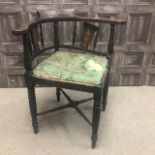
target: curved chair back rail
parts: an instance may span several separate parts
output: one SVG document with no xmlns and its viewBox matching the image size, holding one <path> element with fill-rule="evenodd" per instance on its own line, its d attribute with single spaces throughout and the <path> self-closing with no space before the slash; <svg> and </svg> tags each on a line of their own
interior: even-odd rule
<svg viewBox="0 0 155 155">
<path fill-rule="evenodd" d="M 12 31 L 14 35 L 22 35 L 23 37 L 23 42 L 25 54 L 26 64 L 29 62 L 29 67 L 28 68 L 27 67 L 28 65 L 25 65 L 25 67 L 29 70 L 33 69 L 32 68 L 31 61 L 39 55 L 44 52 L 51 49 L 57 50 L 60 48 L 66 48 L 79 50 L 85 52 L 92 52 L 100 55 L 106 55 L 108 59 L 111 59 L 111 57 L 113 53 L 114 37 L 114 31 L 115 25 L 120 25 L 125 24 L 125 20 L 113 19 L 99 18 L 89 17 L 85 17 L 65 16 L 60 16 L 58 17 L 46 18 L 40 19 L 36 21 L 16 29 Z M 107 53 L 105 54 L 101 51 L 96 51 L 95 48 L 97 43 L 98 31 L 99 28 L 94 25 L 96 24 L 88 24 L 91 23 L 95 23 L 99 24 L 103 23 L 111 25 L 110 26 L 110 33 L 108 47 Z M 74 28 L 73 32 L 71 32 L 73 37 L 72 44 L 73 45 L 64 45 L 60 43 L 59 38 L 60 33 L 59 31 L 59 27 L 58 27 L 60 22 L 75 22 Z M 42 25 L 47 23 L 51 23 L 54 30 L 53 35 L 53 40 L 51 45 L 45 48 L 44 35 L 42 28 Z M 82 37 L 81 46 L 79 47 L 74 46 L 75 42 L 77 22 L 84 23 L 84 31 Z M 94 42 L 93 49 L 88 49 L 88 46 L 91 41 L 93 37 L 93 35 L 97 35 L 94 38 Z"/>
<path fill-rule="evenodd" d="M 29 57 L 27 53 L 27 60 L 30 56 L 32 61 L 36 56 L 37 56 L 45 51 L 52 49 L 58 50 L 60 47 L 74 49 L 83 51 L 92 52 L 93 52 L 97 54 L 109 55 L 107 57 L 113 53 L 114 35 L 114 31 L 115 25 L 121 25 L 125 23 L 125 21 L 124 20 L 114 19 L 98 18 L 88 17 L 75 17 L 66 16 L 62 17 L 58 17 L 46 18 L 40 19 L 34 22 L 13 30 L 13 34 L 16 35 L 21 35 L 23 36 L 24 46 L 24 51 L 28 51 L 30 52 Z M 84 36 L 85 34 L 84 35 L 83 33 L 83 38 L 87 38 L 85 40 L 89 40 L 86 46 L 84 45 L 84 39 L 82 39 L 83 42 L 82 42 L 80 47 L 76 47 L 74 46 L 75 42 L 76 32 L 76 22 L 80 22 L 89 23 L 91 22 L 100 24 L 102 23 L 109 24 L 110 26 L 110 34 L 107 53 L 103 54 L 103 52 L 99 51 L 95 51 L 96 44 L 97 42 L 98 32 L 96 33 L 96 37 L 94 41 L 94 45 L 92 50 L 87 47 L 89 43 L 92 39 L 95 32 L 95 27 L 97 31 L 97 28 L 94 24 L 86 25 L 85 31 L 93 31 L 91 35 L 93 36 Z M 59 41 L 59 37 L 60 33 L 58 27 L 59 22 L 75 22 L 74 29 L 72 33 L 73 37 L 72 45 L 62 45 Z M 45 47 L 44 44 L 44 36 L 42 28 L 42 25 L 48 23 L 53 23 L 54 32 L 53 37 L 53 45 L 51 46 Z M 39 37 L 40 38 L 41 46 L 39 43 Z"/>
<path fill-rule="evenodd" d="M 115 19 L 100 18 L 98 17 L 94 18 L 96 17 L 69 17 L 71 16 L 67 17 L 66 16 L 62 17 L 57 17 L 47 18 L 41 19 L 35 22 L 31 23 L 25 24 L 22 26 L 13 30 L 13 34 L 15 35 L 19 35 L 24 33 L 28 31 L 31 27 L 35 26 L 35 25 L 49 22 L 53 22 L 66 21 L 76 21 L 91 22 L 104 23 L 117 25 L 121 25 L 126 23 L 126 21 L 125 20 Z"/>
</svg>

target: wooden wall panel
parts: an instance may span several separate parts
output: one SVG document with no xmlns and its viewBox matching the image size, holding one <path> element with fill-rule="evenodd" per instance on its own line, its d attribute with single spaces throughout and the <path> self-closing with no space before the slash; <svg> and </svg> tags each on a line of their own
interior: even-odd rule
<svg viewBox="0 0 155 155">
<path fill-rule="evenodd" d="M 144 80 L 144 70 L 140 68 L 121 68 L 119 76 L 119 85 L 123 86 L 127 86 L 128 85 L 133 86 L 137 85 L 138 86 L 143 84 Z"/>
<path fill-rule="evenodd" d="M 14 27 L 19 26 L 20 21 L 19 23 L 20 20 L 21 22 L 21 17 L 20 12 L 12 12 L 6 13 L 2 12 L 4 13 L 0 13 L 0 20 L 1 18 L 0 25 L 0 32 L 1 38 L 0 38 L 2 43 L 10 42 L 14 42 L 18 40 L 18 38 L 12 35 L 11 29 Z M 2 29 L 5 28 L 5 31 Z"/>
<path fill-rule="evenodd" d="M 28 4 L 32 4 L 36 5 L 43 4 L 52 4 L 53 2 L 53 0 L 28 0 Z"/>
<path fill-rule="evenodd" d="M 127 37 L 127 43 L 140 43 L 145 44 L 148 36 L 148 32 L 150 24 L 151 16 L 151 14 L 149 13 L 144 14 L 140 14 L 136 13 L 138 14 L 129 14 L 128 21 Z"/>
<path fill-rule="evenodd" d="M 133 5 L 153 5 L 154 4 L 154 0 L 130 0 L 130 4 Z"/>
<path fill-rule="evenodd" d="M 76 4 L 74 5 L 79 4 L 88 4 L 88 0 L 63 0 L 63 4 Z"/>
<path fill-rule="evenodd" d="M 97 0 L 97 4 L 100 5 L 106 5 L 104 4 L 113 5 L 120 5 L 121 4 L 121 0 Z"/>
<path fill-rule="evenodd" d="M 4 86 L 3 72 L 3 66 L 2 55 L 2 51 L 0 49 L 0 88 Z"/>
<path fill-rule="evenodd" d="M 0 0 L 0 4 L 15 4 L 19 3 L 19 0 Z"/>
<path fill-rule="evenodd" d="M 127 53 L 123 53 L 122 64 L 123 67 L 142 67 L 143 66 L 144 54 L 143 52 L 125 52 Z"/>
<path fill-rule="evenodd" d="M 15 74 L 8 73 L 6 77 L 6 82 L 9 88 L 10 87 L 24 87 L 25 86 L 24 82 L 25 84 L 24 80 L 23 73 L 19 73 L 15 72 L 17 73 Z"/>
<path fill-rule="evenodd" d="M 155 53 L 151 53 L 150 61 L 149 62 L 149 66 L 151 67 L 155 67 Z"/>
<path fill-rule="evenodd" d="M 146 73 L 146 84 L 148 85 L 155 86 L 155 69 L 153 68 L 147 68 L 146 71 L 147 75 Z"/>
<path fill-rule="evenodd" d="M 155 85 L 155 16 L 155 0 L 0 0 L 0 87 L 20 87 L 24 86 L 24 82 L 23 75 L 24 71 L 23 66 L 23 59 L 21 42 L 21 38 L 16 37 L 11 35 L 11 28 L 18 26 L 21 22 L 32 21 L 36 19 L 36 11 L 41 10 L 48 11 L 60 9 L 74 9 L 78 10 L 79 14 L 83 16 L 94 15 L 101 17 L 112 18 L 122 18 L 127 20 L 127 26 L 116 26 L 115 48 L 114 61 L 112 66 L 111 75 L 111 85 L 119 85 L 123 86 L 130 85 Z M 72 35 L 69 35 L 73 23 L 66 23 L 60 24 L 60 28 L 63 31 L 60 37 L 60 42 L 70 44 L 72 39 Z M 106 47 L 108 40 L 109 30 L 107 25 L 101 25 L 104 29 L 99 37 L 99 41 L 97 45 L 97 49 L 103 49 L 103 52 L 106 51 Z M 45 39 L 48 45 L 52 43 L 50 41 L 53 37 L 53 30 L 51 25 L 44 25 L 43 28 L 45 32 Z M 78 28 L 78 35 L 82 30 L 81 25 L 79 23 Z M 76 39 L 79 44 L 81 37 L 79 34 Z M 45 55 L 38 59 L 38 61 L 47 56 Z"/>
</svg>

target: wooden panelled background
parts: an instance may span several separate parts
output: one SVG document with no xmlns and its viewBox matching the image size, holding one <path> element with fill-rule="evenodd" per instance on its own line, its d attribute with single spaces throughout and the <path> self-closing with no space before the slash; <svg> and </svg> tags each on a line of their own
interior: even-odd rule
<svg viewBox="0 0 155 155">
<path fill-rule="evenodd" d="M 115 17 L 119 17 L 127 20 L 127 25 L 123 27 L 117 27 L 117 36 L 115 40 L 115 50 L 114 61 L 111 73 L 112 75 L 111 81 L 111 85 L 155 85 L 155 0 L 0 0 L 0 87 L 19 87 L 24 86 L 23 73 L 24 72 L 22 58 L 22 53 L 21 38 L 19 37 L 12 36 L 11 31 L 12 28 L 18 26 L 21 22 L 25 22 L 33 19 L 37 10 L 44 10 L 67 9 L 74 8 L 80 11 L 83 15 L 88 13 L 91 14 L 96 14 L 97 16 L 110 18 Z M 106 26 L 100 37 L 98 47 L 99 49 L 101 42 L 107 43 L 107 35 Z"/>
</svg>

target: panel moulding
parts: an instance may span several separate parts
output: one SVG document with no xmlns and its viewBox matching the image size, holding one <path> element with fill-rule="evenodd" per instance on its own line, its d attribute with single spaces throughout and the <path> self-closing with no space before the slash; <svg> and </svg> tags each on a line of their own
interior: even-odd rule
<svg viewBox="0 0 155 155">
<path fill-rule="evenodd" d="M 152 15 L 151 13 L 132 13 L 128 15 L 128 19 L 127 32 L 127 42 L 129 43 L 138 44 L 136 43 L 141 44 L 146 44 L 146 42 L 148 35 L 148 31 L 150 26 Z"/>
<path fill-rule="evenodd" d="M 73 5 L 78 4 L 83 4 L 87 5 L 88 4 L 88 0 L 63 0 L 63 4 L 75 4 Z"/>
<path fill-rule="evenodd" d="M 121 4 L 121 0 L 97 0 L 97 5 L 103 5 L 107 4 L 112 5 L 120 5 Z"/>
<path fill-rule="evenodd" d="M 155 0 L 130 0 L 130 5 L 154 5 Z"/>
<path fill-rule="evenodd" d="M 19 0 L 0 0 L 0 5 L 1 3 L 4 4 L 18 4 L 19 2 Z"/>
<path fill-rule="evenodd" d="M 28 4 L 35 4 L 36 5 L 43 4 L 47 5 L 45 4 L 53 4 L 53 0 L 28 0 Z"/>
</svg>

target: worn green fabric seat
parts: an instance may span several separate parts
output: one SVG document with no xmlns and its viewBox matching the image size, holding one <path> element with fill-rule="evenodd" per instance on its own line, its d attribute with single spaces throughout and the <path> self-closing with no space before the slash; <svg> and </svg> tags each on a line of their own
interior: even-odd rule
<svg viewBox="0 0 155 155">
<path fill-rule="evenodd" d="M 106 74 L 107 68 L 106 70 L 108 60 L 103 56 L 99 56 L 94 54 L 88 53 L 80 53 L 76 51 L 57 51 L 46 59 L 44 60 L 35 67 L 33 71 L 33 76 L 44 79 L 53 80 L 53 79 L 58 80 L 63 80 L 77 82 L 87 84 L 95 85 L 99 84 L 101 80 L 103 75 Z"/>
</svg>

